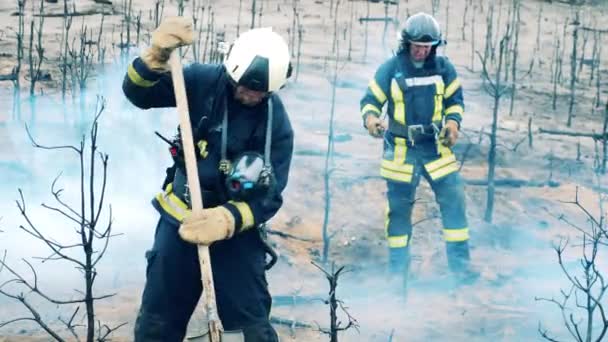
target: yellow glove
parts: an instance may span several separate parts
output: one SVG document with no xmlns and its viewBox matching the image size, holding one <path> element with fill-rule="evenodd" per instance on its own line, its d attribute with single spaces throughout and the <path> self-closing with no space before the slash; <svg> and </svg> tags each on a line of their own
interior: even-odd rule
<svg viewBox="0 0 608 342">
<path fill-rule="evenodd" d="M 186 241 L 197 244 L 209 245 L 214 242 L 232 237 L 235 231 L 235 219 L 228 209 L 220 206 L 213 208 L 200 210 L 196 211 L 185 217 L 178 231 L 181 238 Z"/>
<path fill-rule="evenodd" d="M 381 137 L 384 132 L 386 129 L 386 124 L 380 118 L 375 115 L 370 113 L 366 117 L 365 122 L 365 126 L 368 130 L 369 134 L 374 137 Z"/>
<path fill-rule="evenodd" d="M 440 133 L 439 137 L 441 142 L 444 146 L 451 147 L 455 145 L 459 135 L 459 127 L 458 123 L 454 120 L 446 120 L 446 121 Z"/>
<path fill-rule="evenodd" d="M 193 25 L 191 20 L 184 17 L 167 17 L 161 23 L 157 29 L 152 33 L 151 46 L 142 53 L 141 58 L 148 68 L 155 71 L 170 71 L 167 62 L 173 50 L 181 46 L 192 44 L 194 37 Z"/>
</svg>

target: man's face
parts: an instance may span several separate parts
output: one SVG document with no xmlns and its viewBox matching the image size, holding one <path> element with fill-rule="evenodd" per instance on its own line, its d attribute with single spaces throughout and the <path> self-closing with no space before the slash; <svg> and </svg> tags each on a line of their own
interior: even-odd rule
<svg viewBox="0 0 608 342">
<path fill-rule="evenodd" d="M 424 45 L 415 43 L 411 43 L 410 46 L 410 56 L 414 62 L 421 62 L 425 60 L 428 56 L 430 53 L 431 49 L 431 45 Z"/>
<path fill-rule="evenodd" d="M 269 92 L 255 91 L 240 85 L 237 85 L 234 96 L 237 101 L 246 106 L 252 107 L 257 105 L 268 96 Z"/>
</svg>

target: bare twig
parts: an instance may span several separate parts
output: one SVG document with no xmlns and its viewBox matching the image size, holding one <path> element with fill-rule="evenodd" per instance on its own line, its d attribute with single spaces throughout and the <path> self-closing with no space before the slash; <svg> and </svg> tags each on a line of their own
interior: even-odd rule
<svg viewBox="0 0 608 342">
<path fill-rule="evenodd" d="M 343 266 L 336 268 L 334 263 L 332 263 L 331 272 L 324 269 L 313 261 L 312 264 L 324 273 L 330 285 L 329 296 L 325 303 L 330 305 L 330 329 L 321 329 L 319 326 L 319 331 L 330 336 L 330 342 L 338 342 L 338 334 L 340 331 L 344 331 L 350 328 L 354 328 L 358 331 L 359 326 L 357 320 L 349 313 L 347 309 L 341 301 L 337 299 L 336 290 L 337 289 L 339 276 L 346 270 L 345 266 Z M 347 317 L 348 321 L 345 326 L 338 320 L 337 311 L 338 307 Z"/>
</svg>

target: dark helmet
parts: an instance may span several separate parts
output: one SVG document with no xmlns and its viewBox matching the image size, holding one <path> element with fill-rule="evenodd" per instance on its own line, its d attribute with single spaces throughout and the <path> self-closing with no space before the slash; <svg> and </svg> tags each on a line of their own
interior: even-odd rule
<svg viewBox="0 0 608 342">
<path fill-rule="evenodd" d="M 402 44 L 414 43 L 421 44 L 426 44 L 434 46 L 440 45 L 442 43 L 442 39 L 440 27 L 438 23 L 433 16 L 422 12 L 410 16 L 406 21 L 405 26 L 401 33 Z"/>
<path fill-rule="evenodd" d="M 269 167 L 265 165 L 263 156 L 255 152 L 245 152 L 236 158 L 226 179 L 226 186 L 230 199 L 238 201 L 248 200 L 257 197 L 266 195 L 270 188 L 274 186 L 274 178 Z"/>
</svg>

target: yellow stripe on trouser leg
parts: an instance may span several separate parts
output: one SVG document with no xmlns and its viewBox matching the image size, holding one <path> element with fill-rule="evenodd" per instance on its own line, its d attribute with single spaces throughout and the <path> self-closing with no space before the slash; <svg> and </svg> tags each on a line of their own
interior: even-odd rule
<svg viewBox="0 0 608 342">
<path fill-rule="evenodd" d="M 385 230 L 389 248 L 402 248 L 407 247 L 408 243 L 408 234 L 403 235 L 389 236 L 389 232 L 388 230 L 390 222 L 390 216 L 391 212 L 390 210 L 390 206 L 387 206 L 385 213 Z"/>
<path fill-rule="evenodd" d="M 403 92 L 394 78 L 391 82 L 391 95 L 394 105 L 394 109 L 393 117 L 396 122 L 405 126 L 406 122 L 405 109 L 405 104 L 403 98 Z"/>
<path fill-rule="evenodd" d="M 444 228 L 443 233 L 445 242 L 461 242 L 468 241 L 469 239 L 469 229 L 467 228 L 452 229 L 450 228 Z"/>
<path fill-rule="evenodd" d="M 403 235 L 399 236 L 387 236 L 389 248 L 400 248 L 407 247 L 408 243 L 408 235 Z"/>
<path fill-rule="evenodd" d="M 385 211 L 385 215 L 384 226 L 386 235 L 388 238 L 388 229 L 390 220 L 389 216 L 390 212 L 390 208 L 388 204 Z"/>
</svg>

